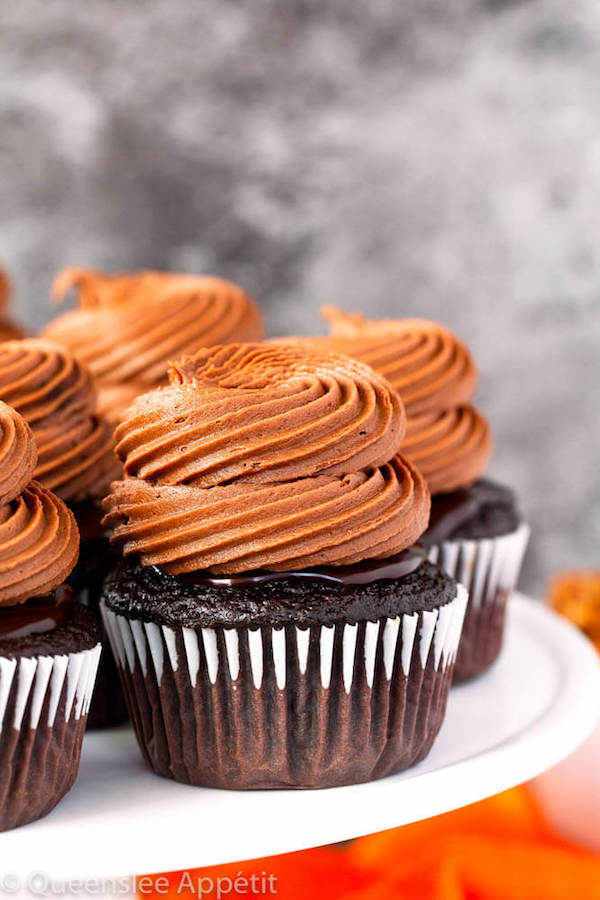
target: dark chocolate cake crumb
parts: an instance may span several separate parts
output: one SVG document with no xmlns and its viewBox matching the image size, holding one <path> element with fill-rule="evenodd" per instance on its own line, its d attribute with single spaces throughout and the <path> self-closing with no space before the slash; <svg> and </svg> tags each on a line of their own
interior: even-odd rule
<svg viewBox="0 0 600 900">
<path fill-rule="evenodd" d="M 109 609 L 121 615 L 172 627 L 280 627 L 290 623 L 306 628 L 312 625 L 331 625 L 343 622 L 352 623 L 435 609 L 452 601 L 456 595 L 456 581 L 425 560 L 415 571 L 400 579 L 376 581 L 368 584 L 339 586 L 331 583 L 299 578 L 278 580 L 241 588 L 198 586 L 162 572 L 156 567 L 144 567 L 135 560 L 122 560 L 110 574 L 105 582 L 103 598 Z"/>
</svg>

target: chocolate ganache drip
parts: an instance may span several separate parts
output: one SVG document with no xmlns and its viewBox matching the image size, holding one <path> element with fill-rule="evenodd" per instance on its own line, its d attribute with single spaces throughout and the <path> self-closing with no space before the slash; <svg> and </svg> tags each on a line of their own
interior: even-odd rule
<svg viewBox="0 0 600 900">
<path fill-rule="evenodd" d="M 423 544 L 427 546 L 439 543 L 446 540 L 461 538 L 477 538 L 479 531 L 479 525 L 483 524 L 481 536 L 489 536 L 511 532 L 517 528 L 521 520 L 517 507 L 514 492 L 508 488 L 486 479 L 480 479 L 469 487 L 446 494 L 440 494 L 434 497 L 432 502 L 429 527 L 421 539 Z"/>
<path fill-rule="evenodd" d="M 13 640 L 25 638 L 35 634 L 47 633 L 64 624 L 70 619 L 73 607 L 72 590 L 66 585 L 61 585 L 55 591 L 44 597 L 33 598 L 24 603 L 0 608 L 0 640 Z"/>
<path fill-rule="evenodd" d="M 399 580 L 416 571 L 426 557 L 424 549 L 416 544 L 410 548 L 383 560 L 366 560 L 349 566 L 326 566 L 309 569 L 280 572 L 257 571 L 228 575 L 214 575 L 208 572 L 195 572 L 177 576 L 179 581 L 204 587 L 229 588 L 241 588 L 290 579 L 310 580 L 331 583 L 343 587 L 370 583 L 388 579 Z"/>
</svg>

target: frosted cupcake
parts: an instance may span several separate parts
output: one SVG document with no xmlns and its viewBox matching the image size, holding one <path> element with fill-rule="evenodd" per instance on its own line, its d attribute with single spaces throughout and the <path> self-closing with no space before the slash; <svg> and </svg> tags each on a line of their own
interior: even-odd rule
<svg viewBox="0 0 600 900">
<path fill-rule="evenodd" d="M 140 746 L 149 764 L 160 775 L 193 784 L 232 788 L 320 787 L 366 781 L 403 769 L 426 756 L 443 720 L 467 592 L 412 547 L 428 523 L 429 495 L 423 478 L 398 452 L 405 432 L 405 414 L 397 395 L 377 373 L 348 359 L 316 354 L 289 346 L 242 344 L 202 351 L 172 366 L 169 386 L 140 397 L 126 413 L 116 433 L 125 475 L 105 501 L 106 522 L 126 557 L 105 582 L 103 610 Z"/>
<path fill-rule="evenodd" d="M 138 394 L 167 382 L 167 367 L 170 360 L 199 348 L 228 342 L 259 340 L 263 334 L 262 318 L 254 300 L 237 285 L 219 278 L 152 271 L 113 275 L 88 269 L 68 269 L 58 274 L 52 294 L 58 300 L 73 286 L 77 287 L 79 308 L 59 316 L 46 327 L 44 336 L 66 347 L 89 368 L 99 387 L 99 410 L 114 421 Z"/>
<path fill-rule="evenodd" d="M 521 518 L 512 489 L 483 479 L 493 448 L 489 426 L 481 412 L 470 402 L 477 386 L 477 371 L 468 348 L 450 331 L 437 323 L 418 319 L 370 321 L 359 315 L 345 313 L 327 306 L 323 314 L 331 322 L 332 336 L 310 341 L 316 346 L 346 354 L 369 365 L 386 377 L 402 398 L 407 412 L 407 429 L 401 451 L 421 470 L 432 494 L 431 525 L 421 539 L 428 549 L 429 557 L 469 589 L 469 600 L 455 671 L 455 681 L 462 681 L 483 672 L 497 659 L 503 643 L 506 600 L 516 585 L 530 530 Z"/>
<path fill-rule="evenodd" d="M 69 589 L 64 583 L 77 561 L 79 538 L 74 516 L 60 499 L 32 479 L 36 464 L 36 446 L 29 427 L 13 409 L 0 402 L 0 765 L 3 775 L 0 784 L 0 830 L 10 829 L 47 815 L 71 787 L 77 775 L 84 730 L 100 652 L 100 633 L 98 625 L 86 609 L 72 601 Z"/>
<path fill-rule="evenodd" d="M 64 500 L 75 514 L 82 537 L 80 560 L 70 578 L 75 597 L 98 614 L 101 582 L 112 563 L 110 544 L 101 523 L 100 500 L 108 493 L 110 482 L 120 474 L 121 468 L 115 456 L 112 427 L 96 410 L 96 392 L 90 373 L 65 348 L 44 340 L 31 338 L 0 343 L 0 398 L 17 410 L 30 426 L 37 446 L 37 460 L 34 476 L 38 482 Z M 97 688 L 89 718 L 89 727 L 101 727 L 125 721 L 126 710 L 114 663 L 109 651 L 102 657 Z"/>
</svg>

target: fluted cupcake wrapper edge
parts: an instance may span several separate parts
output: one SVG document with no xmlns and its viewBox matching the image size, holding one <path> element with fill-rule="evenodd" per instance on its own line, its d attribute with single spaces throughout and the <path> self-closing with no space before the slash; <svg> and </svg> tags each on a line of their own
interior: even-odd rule
<svg viewBox="0 0 600 900">
<path fill-rule="evenodd" d="M 46 815 L 70 789 L 77 775 L 84 732 L 102 647 L 98 644 L 92 648 L 68 654 L 13 658 L 0 655 L 0 770 L 4 773 L 0 786 L 0 832 L 27 823 Z"/>
<path fill-rule="evenodd" d="M 174 628 L 117 615 L 103 603 L 102 610 L 141 750 L 151 767 L 159 774 L 188 783 L 226 788 L 324 787 L 372 780 L 408 767 L 426 755 L 442 723 L 467 600 L 466 590 L 458 585 L 456 598 L 437 609 L 364 622 L 300 628 L 291 623 L 282 628 Z"/>
<path fill-rule="evenodd" d="M 462 635 L 458 651 L 454 675 L 455 682 L 464 681 L 481 673 L 494 663 L 500 653 L 503 641 L 506 603 L 510 594 L 516 587 L 530 534 L 530 527 L 523 522 L 516 530 L 507 534 L 485 539 L 446 541 L 428 548 L 428 559 L 439 566 L 458 582 L 465 586 L 469 595 Z"/>
</svg>

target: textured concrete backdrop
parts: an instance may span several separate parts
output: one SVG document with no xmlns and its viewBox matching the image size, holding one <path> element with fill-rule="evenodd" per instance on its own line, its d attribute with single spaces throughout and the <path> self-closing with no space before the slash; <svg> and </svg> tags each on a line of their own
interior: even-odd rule
<svg viewBox="0 0 600 900">
<path fill-rule="evenodd" d="M 0 35 L 0 255 L 15 277 L 17 313 L 29 326 L 40 326 L 49 315 L 47 297 L 52 274 L 64 264 L 87 264 L 114 269 L 150 266 L 221 273 L 248 286 L 264 304 L 272 333 L 319 331 L 318 306 L 327 301 L 375 315 L 420 315 L 442 319 L 470 343 L 483 373 L 479 401 L 491 418 L 498 446 L 491 471 L 517 486 L 535 534 L 525 573 L 525 586 L 540 592 L 550 571 L 569 565 L 598 565 L 600 541 L 599 414 L 600 360 L 600 4 L 595 0 L 419 0 L 370 0 L 360 5 L 343 0 L 223 0 L 193 3 L 188 0 L 88 0 L 84 3 L 28 1 L 4 5 Z"/>
</svg>

